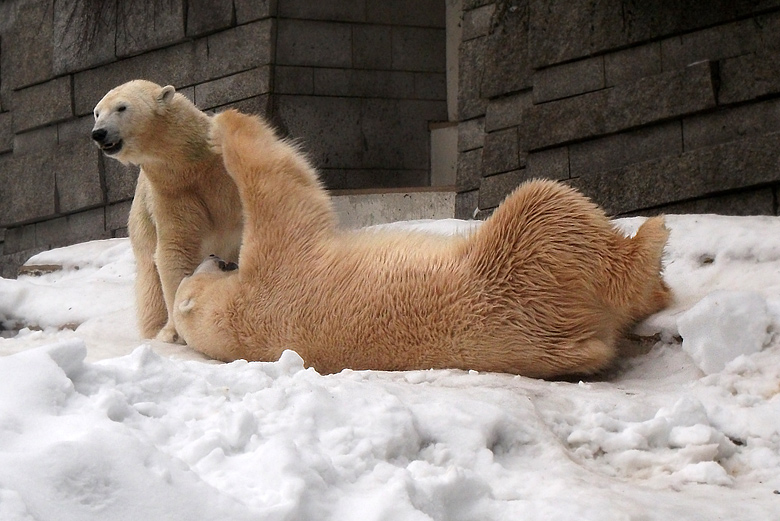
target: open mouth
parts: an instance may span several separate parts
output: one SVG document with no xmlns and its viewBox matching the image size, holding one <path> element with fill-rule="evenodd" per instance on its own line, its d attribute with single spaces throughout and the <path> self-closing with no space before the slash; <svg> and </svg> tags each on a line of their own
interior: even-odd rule
<svg viewBox="0 0 780 521">
<path fill-rule="evenodd" d="M 109 142 L 103 143 L 100 147 L 103 152 L 108 155 L 113 155 L 119 152 L 122 148 L 123 144 L 122 140 L 118 140 L 117 142 Z"/>
</svg>

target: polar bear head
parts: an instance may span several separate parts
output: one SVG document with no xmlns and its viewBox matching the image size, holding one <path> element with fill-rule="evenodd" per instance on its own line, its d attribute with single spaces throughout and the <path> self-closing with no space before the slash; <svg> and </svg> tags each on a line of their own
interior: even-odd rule
<svg viewBox="0 0 780 521">
<path fill-rule="evenodd" d="M 169 106 L 177 95 L 173 86 L 162 87 L 152 82 L 144 80 L 133 80 L 117 87 L 108 92 L 93 109 L 95 121 L 91 136 L 95 143 L 105 154 L 125 163 L 141 164 L 149 159 L 149 153 L 156 149 L 153 140 L 162 138 L 164 129 L 160 128 Z"/>
<path fill-rule="evenodd" d="M 220 323 L 225 320 L 229 302 L 235 294 L 235 286 L 239 284 L 238 267 L 235 263 L 225 261 L 212 254 L 202 262 L 192 275 L 184 278 L 180 284 L 175 296 L 173 315 L 178 332 L 188 344 L 202 346 L 219 346 L 225 342 L 225 335 L 221 328 Z M 207 355 L 219 358 L 218 354 L 204 351 Z M 209 326 L 204 328 L 204 323 Z"/>
</svg>

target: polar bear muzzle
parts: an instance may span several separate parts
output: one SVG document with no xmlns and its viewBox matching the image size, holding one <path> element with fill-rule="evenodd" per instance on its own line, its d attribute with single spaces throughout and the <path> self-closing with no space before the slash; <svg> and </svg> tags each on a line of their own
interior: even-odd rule
<svg viewBox="0 0 780 521">
<path fill-rule="evenodd" d="M 103 152 L 108 155 L 114 155 L 121 151 L 123 144 L 122 139 L 114 135 L 103 128 L 94 128 L 91 134 L 91 137 Z"/>
<path fill-rule="evenodd" d="M 227 262 L 212 253 L 208 258 L 204 259 L 195 271 L 194 274 L 215 272 L 219 271 L 224 272 L 230 272 L 238 269 L 238 265 L 234 262 Z"/>
</svg>

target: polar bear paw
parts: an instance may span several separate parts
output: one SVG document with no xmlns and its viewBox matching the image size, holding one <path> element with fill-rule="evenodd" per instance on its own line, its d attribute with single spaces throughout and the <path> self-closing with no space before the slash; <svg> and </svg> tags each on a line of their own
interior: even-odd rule
<svg viewBox="0 0 780 521">
<path fill-rule="evenodd" d="M 168 343 L 179 344 L 184 344 L 183 340 L 177 332 L 174 325 L 169 322 L 160 330 L 160 332 L 156 335 L 155 340 L 156 340 Z"/>
</svg>

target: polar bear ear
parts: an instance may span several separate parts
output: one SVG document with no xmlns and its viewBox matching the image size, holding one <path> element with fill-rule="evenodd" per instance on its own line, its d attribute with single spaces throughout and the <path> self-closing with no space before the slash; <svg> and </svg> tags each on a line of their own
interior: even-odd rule
<svg viewBox="0 0 780 521">
<path fill-rule="evenodd" d="M 192 298 L 188 298 L 180 303 L 179 306 L 179 310 L 182 314 L 186 314 L 190 312 L 195 306 L 195 300 Z"/>
<path fill-rule="evenodd" d="M 175 92 L 175 88 L 170 85 L 166 85 L 168 86 L 163 87 L 158 97 L 158 101 L 162 103 L 167 103 L 172 99 Z"/>
</svg>

